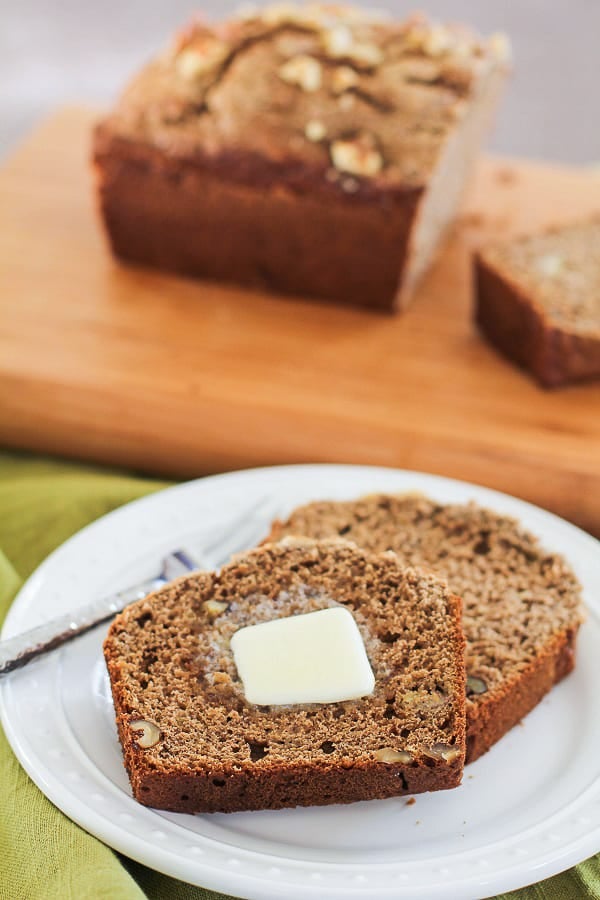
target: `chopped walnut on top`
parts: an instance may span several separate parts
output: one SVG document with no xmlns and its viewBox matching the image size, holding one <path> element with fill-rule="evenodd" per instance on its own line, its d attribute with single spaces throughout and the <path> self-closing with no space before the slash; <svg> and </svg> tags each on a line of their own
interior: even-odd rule
<svg viewBox="0 0 600 900">
<path fill-rule="evenodd" d="M 342 93 L 358 85 L 360 81 L 360 77 L 356 70 L 348 66 L 343 65 L 334 67 L 331 77 L 331 85 L 333 93 L 337 95 Z"/>
<path fill-rule="evenodd" d="M 369 134 L 362 132 L 354 137 L 336 140 L 331 143 L 330 150 L 331 158 L 334 166 L 338 171 L 362 177 L 372 177 L 378 174 L 382 170 L 384 163 L 383 157 L 376 145 L 375 139 Z"/>
<path fill-rule="evenodd" d="M 178 44 L 175 48 L 175 66 L 177 71 L 184 79 L 193 81 L 202 77 L 220 66 L 230 53 L 230 45 L 216 37 L 209 29 L 192 29 L 190 32 L 181 36 Z"/>
<path fill-rule="evenodd" d="M 402 36 L 405 49 L 409 52 L 415 52 L 431 59 L 439 59 L 443 57 L 451 57 L 458 60 L 466 59 L 482 53 L 482 45 L 469 30 L 458 26 L 449 27 L 428 19 L 420 14 L 414 14 L 402 27 Z M 498 59 L 506 60 L 510 59 L 510 44 L 506 35 L 499 33 L 489 38 L 488 47 Z"/>
<path fill-rule="evenodd" d="M 361 41 L 356 39 L 352 29 L 347 24 L 338 24 L 330 28 L 324 29 L 320 32 L 320 37 L 325 53 L 330 57 L 336 59 L 347 59 L 358 65 L 370 68 L 380 65 L 383 61 L 383 53 L 380 47 L 371 42 Z"/>
<path fill-rule="evenodd" d="M 281 79 L 286 82 L 300 87 L 303 91 L 310 92 L 315 92 L 321 87 L 322 79 L 322 68 L 320 63 L 312 57 L 307 55 L 298 55 L 286 61 L 278 70 L 278 74 Z"/>
<path fill-rule="evenodd" d="M 305 128 L 305 135 L 308 140 L 315 143 L 322 141 L 326 137 L 327 131 L 326 126 L 319 120 L 314 119 L 307 122 Z"/>
</svg>

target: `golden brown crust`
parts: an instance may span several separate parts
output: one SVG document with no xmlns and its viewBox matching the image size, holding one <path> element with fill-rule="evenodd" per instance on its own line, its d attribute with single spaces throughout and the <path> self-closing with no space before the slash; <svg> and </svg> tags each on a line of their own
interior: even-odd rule
<svg viewBox="0 0 600 900">
<path fill-rule="evenodd" d="M 172 158 L 221 157 L 241 149 L 250 158 L 276 167 L 283 161 L 296 168 L 358 177 L 351 193 L 361 190 L 362 179 L 387 189 L 427 183 L 443 145 L 465 114 L 480 81 L 494 68 L 506 68 L 506 57 L 494 41 L 485 42 L 464 27 L 438 25 L 419 15 L 402 22 L 373 20 L 368 11 L 348 6 L 324 7 L 287 4 L 287 10 L 268 8 L 244 20 L 235 19 L 212 27 L 205 23 L 192 24 L 167 51 L 144 68 L 129 85 L 105 125 L 112 135 L 159 147 Z M 339 190 L 346 189 L 340 177 Z"/>
</svg>

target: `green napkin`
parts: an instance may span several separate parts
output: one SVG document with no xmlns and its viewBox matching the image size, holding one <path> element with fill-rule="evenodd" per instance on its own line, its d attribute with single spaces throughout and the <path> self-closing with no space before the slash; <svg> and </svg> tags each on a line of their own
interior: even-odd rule
<svg viewBox="0 0 600 900">
<path fill-rule="evenodd" d="M 204 900 L 223 896 L 171 879 L 124 858 L 75 825 L 46 799 L 21 769 L 0 730 L 0 900 L 144 900 Z M 0 455 L 0 622 L 21 584 L 52 549 L 86 524 L 122 504 L 164 487 L 164 483 L 84 466 L 5 453 Z M 600 854 L 568 872 L 526 889 L 502 896 L 514 900 L 600 900 Z"/>
</svg>

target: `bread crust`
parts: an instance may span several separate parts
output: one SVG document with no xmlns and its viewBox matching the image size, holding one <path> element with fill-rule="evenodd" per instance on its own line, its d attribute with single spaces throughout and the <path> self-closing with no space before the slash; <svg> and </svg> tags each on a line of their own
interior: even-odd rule
<svg viewBox="0 0 600 900">
<path fill-rule="evenodd" d="M 578 628 L 568 628 L 556 636 L 524 670 L 492 694 L 487 702 L 477 704 L 467 703 L 467 763 L 473 762 L 485 753 L 530 712 L 552 688 L 573 670 L 575 663 L 575 646 Z"/>
<path fill-rule="evenodd" d="M 108 642 L 105 646 L 105 657 L 110 679 L 118 733 L 134 798 L 145 806 L 183 813 L 249 811 L 318 805 L 343 804 L 372 799 L 381 799 L 457 787 L 462 779 L 464 755 L 449 763 L 421 760 L 410 765 L 354 761 L 349 767 L 323 764 L 317 767 L 313 764 L 271 767 L 268 774 L 249 764 L 241 772 L 225 764 L 211 769 L 183 770 L 175 767 L 159 772 L 147 765 L 143 750 L 137 746 L 129 727 L 132 716 L 129 711 L 130 698 L 122 680 L 122 674 Z"/>
<path fill-rule="evenodd" d="M 551 323 L 542 311 L 518 283 L 501 273 L 486 261 L 484 255 L 480 253 L 475 256 L 475 319 L 480 329 L 497 349 L 520 366 L 530 371 L 543 387 L 556 388 L 569 383 L 600 376 L 600 339 L 593 336 L 586 336 L 560 329 Z"/>
<path fill-rule="evenodd" d="M 108 124 L 97 128 L 94 143 L 94 161 L 100 209 L 114 254 L 124 260 L 190 276 L 248 285 L 279 293 L 326 299 L 388 312 L 396 308 L 399 273 L 404 268 L 410 235 L 423 193 L 422 185 L 409 186 L 392 194 L 365 189 L 361 195 L 345 196 L 318 172 L 293 168 L 277 172 L 246 156 L 223 156 L 218 159 L 170 159 L 154 147 L 112 136 Z"/>
</svg>

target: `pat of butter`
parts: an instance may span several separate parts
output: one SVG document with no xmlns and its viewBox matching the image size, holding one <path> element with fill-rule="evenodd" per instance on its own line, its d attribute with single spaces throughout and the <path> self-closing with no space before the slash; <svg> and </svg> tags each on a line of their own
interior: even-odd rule
<svg viewBox="0 0 600 900">
<path fill-rule="evenodd" d="M 360 632 L 352 615 L 346 608 L 337 607 L 279 619 L 239 629 L 231 638 L 231 647 L 236 665 L 248 702 L 261 705 L 273 705 L 307 703 L 329 703 L 358 698 L 372 693 L 375 681 Z"/>
</svg>

